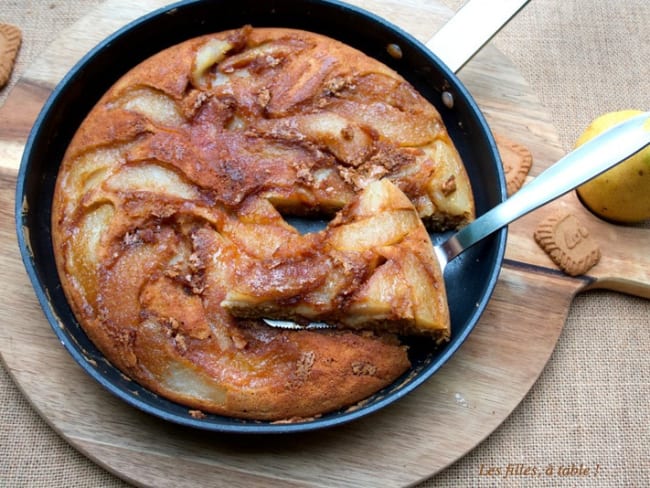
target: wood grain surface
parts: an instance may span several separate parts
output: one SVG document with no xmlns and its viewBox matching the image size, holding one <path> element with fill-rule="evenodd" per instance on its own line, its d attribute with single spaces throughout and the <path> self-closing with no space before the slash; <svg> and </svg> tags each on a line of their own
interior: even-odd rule
<svg viewBox="0 0 650 488">
<path fill-rule="evenodd" d="M 257 438 L 210 434 L 175 426 L 142 413 L 120 402 L 88 377 L 60 345 L 42 313 L 27 278 L 17 249 L 13 210 L 15 179 L 23 146 L 33 120 L 53 87 L 78 59 L 104 37 L 141 14 L 166 4 L 160 1 L 109 0 L 64 33 L 27 72 L 10 95 L 0 114 L 0 275 L 4 285 L 0 290 L 0 353 L 8 371 L 33 406 L 56 431 L 73 446 L 122 479 L 144 486 L 194 486 L 207 482 L 222 486 L 405 486 L 426 479 L 463 456 L 500 425 L 527 393 L 551 356 L 575 293 L 585 288 L 602 286 L 650 298 L 650 263 L 644 246 L 650 231 L 646 228 L 612 226 L 595 218 L 570 194 L 511 225 L 505 264 L 491 302 L 474 332 L 448 364 L 414 393 L 378 413 L 342 427 L 300 435 Z M 540 103 L 506 57 L 488 46 L 462 70 L 460 76 L 477 100 L 494 131 L 526 145 L 534 155 L 532 177 L 561 157 L 557 134 Z M 573 213 L 596 236 L 602 252 L 602 260 L 583 277 L 571 278 L 561 273 L 533 240 L 533 232 L 541 220 L 559 209 Z M 425 42 L 451 13 L 435 1 L 357 0 L 353 2 L 390 19 Z"/>
</svg>

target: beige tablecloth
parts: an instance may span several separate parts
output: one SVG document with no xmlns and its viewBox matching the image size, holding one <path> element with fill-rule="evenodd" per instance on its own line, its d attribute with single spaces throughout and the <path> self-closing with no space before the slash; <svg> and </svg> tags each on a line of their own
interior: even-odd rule
<svg viewBox="0 0 650 488">
<path fill-rule="evenodd" d="M 642 487 L 650 485 L 650 301 L 608 292 L 592 292 L 576 297 L 555 352 L 538 381 L 513 414 L 495 432 L 463 459 L 433 478 L 422 483 L 422 487 L 445 486 L 627 486 Z M 650 2 L 646 0 L 533 0 L 493 41 L 516 65 L 548 111 L 567 151 L 585 126 L 596 114 L 626 108 L 650 109 Z M 123 482 L 90 461 L 62 440 L 31 408 L 4 369 L 0 368 L 0 486 L 59 487 L 126 486 Z M 0 105 L 20 75 L 42 51 L 65 28 L 101 2 L 97 0 L 1 0 L 0 21 L 15 24 L 23 30 L 24 40 L 9 86 L 0 91 Z M 560 465 L 590 468 L 591 477 L 568 472 L 568 476 L 543 477 L 532 480 L 486 476 L 488 467 L 506 467 L 509 463 L 536 466 Z M 455 10 L 463 3 L 459 0 L 444 1 Z"/>
</svg>

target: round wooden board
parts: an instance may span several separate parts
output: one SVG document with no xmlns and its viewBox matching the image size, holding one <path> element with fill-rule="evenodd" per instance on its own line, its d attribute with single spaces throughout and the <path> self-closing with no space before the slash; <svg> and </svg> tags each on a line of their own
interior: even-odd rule
<svg viewBox="0 0 650 488">
<path fill-rule="evenodd" d="M 110 0 L 66 31 L 30 69 L 7 100 L 4 112 L 15 119 L 0 125 L 1 227 L 0 239 L 3 281 L 0 338 L 0 354 L 13 379 L 43 418 L 73 446 L 122 479 L 144 486 L 194 486 L 206 484 L 229 486 L 405 486 L 426 479 L 463 456 L 499 426 L 525 396 L 548 361 L 564 323 L 573 295 L 587 284 L 584 280 L 571 279 L 554 270 L 532 239 L 528 225 L 512 226 L 506 262 L 490 305 L 472 335 L 448 364 L 416 392 L 378 413 L 343 427 L 301 435 L 256 437 L 211 434 L 185 429 L 143 414 L 117 400 L 87 376 L 58 343 L 40 309 L 24 271 L 16 245 L 12 211 L 15 177 L 21 150 L 32 119 L 22 119 L 12 110 L 20 106 L 35 112 L 47 94 L 77 60 L 104 37 L 139 15 L 165 4 L 161 1 Z M 505 56 L 488 46 L 464 68 L 460 75 L 484 111 L 494 131 L 526 145 L 534 155 L 533 176 L 562 156 L 555 129 L 534 94 Z M 434 1 L 358 0 L 353 2 L 383 16 L 425 41 L 452 13 Z"/>
</svg>

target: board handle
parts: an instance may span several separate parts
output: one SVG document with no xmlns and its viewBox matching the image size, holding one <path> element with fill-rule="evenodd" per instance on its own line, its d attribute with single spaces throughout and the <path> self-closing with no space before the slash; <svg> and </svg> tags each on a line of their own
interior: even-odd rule
<svg viewBox="0 0 650 488">
<path fill-rule="evenodd" d="M 625 226 L 612 224 L 597 220 L 594 236 L 601 248 L 601 260 L 588 274 L 593 280 L 587 285 L 586 289 L 606 289 L 636 296 L 643 298 L 650 299 L 650 228 L 643 226 Z"/>
</svg>

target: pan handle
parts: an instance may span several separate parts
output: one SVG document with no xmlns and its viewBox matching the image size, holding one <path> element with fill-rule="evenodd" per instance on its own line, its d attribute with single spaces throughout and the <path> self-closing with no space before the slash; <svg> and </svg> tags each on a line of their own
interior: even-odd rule
<svg viewBox="0 0 650 488">
<path fill-rule="evenodd" d="M 456 74 L 469 60 L 525 6 L 529 0 L 468 0 L 457 12 L 425 45 L 437 56 Z"/>
</svg>

